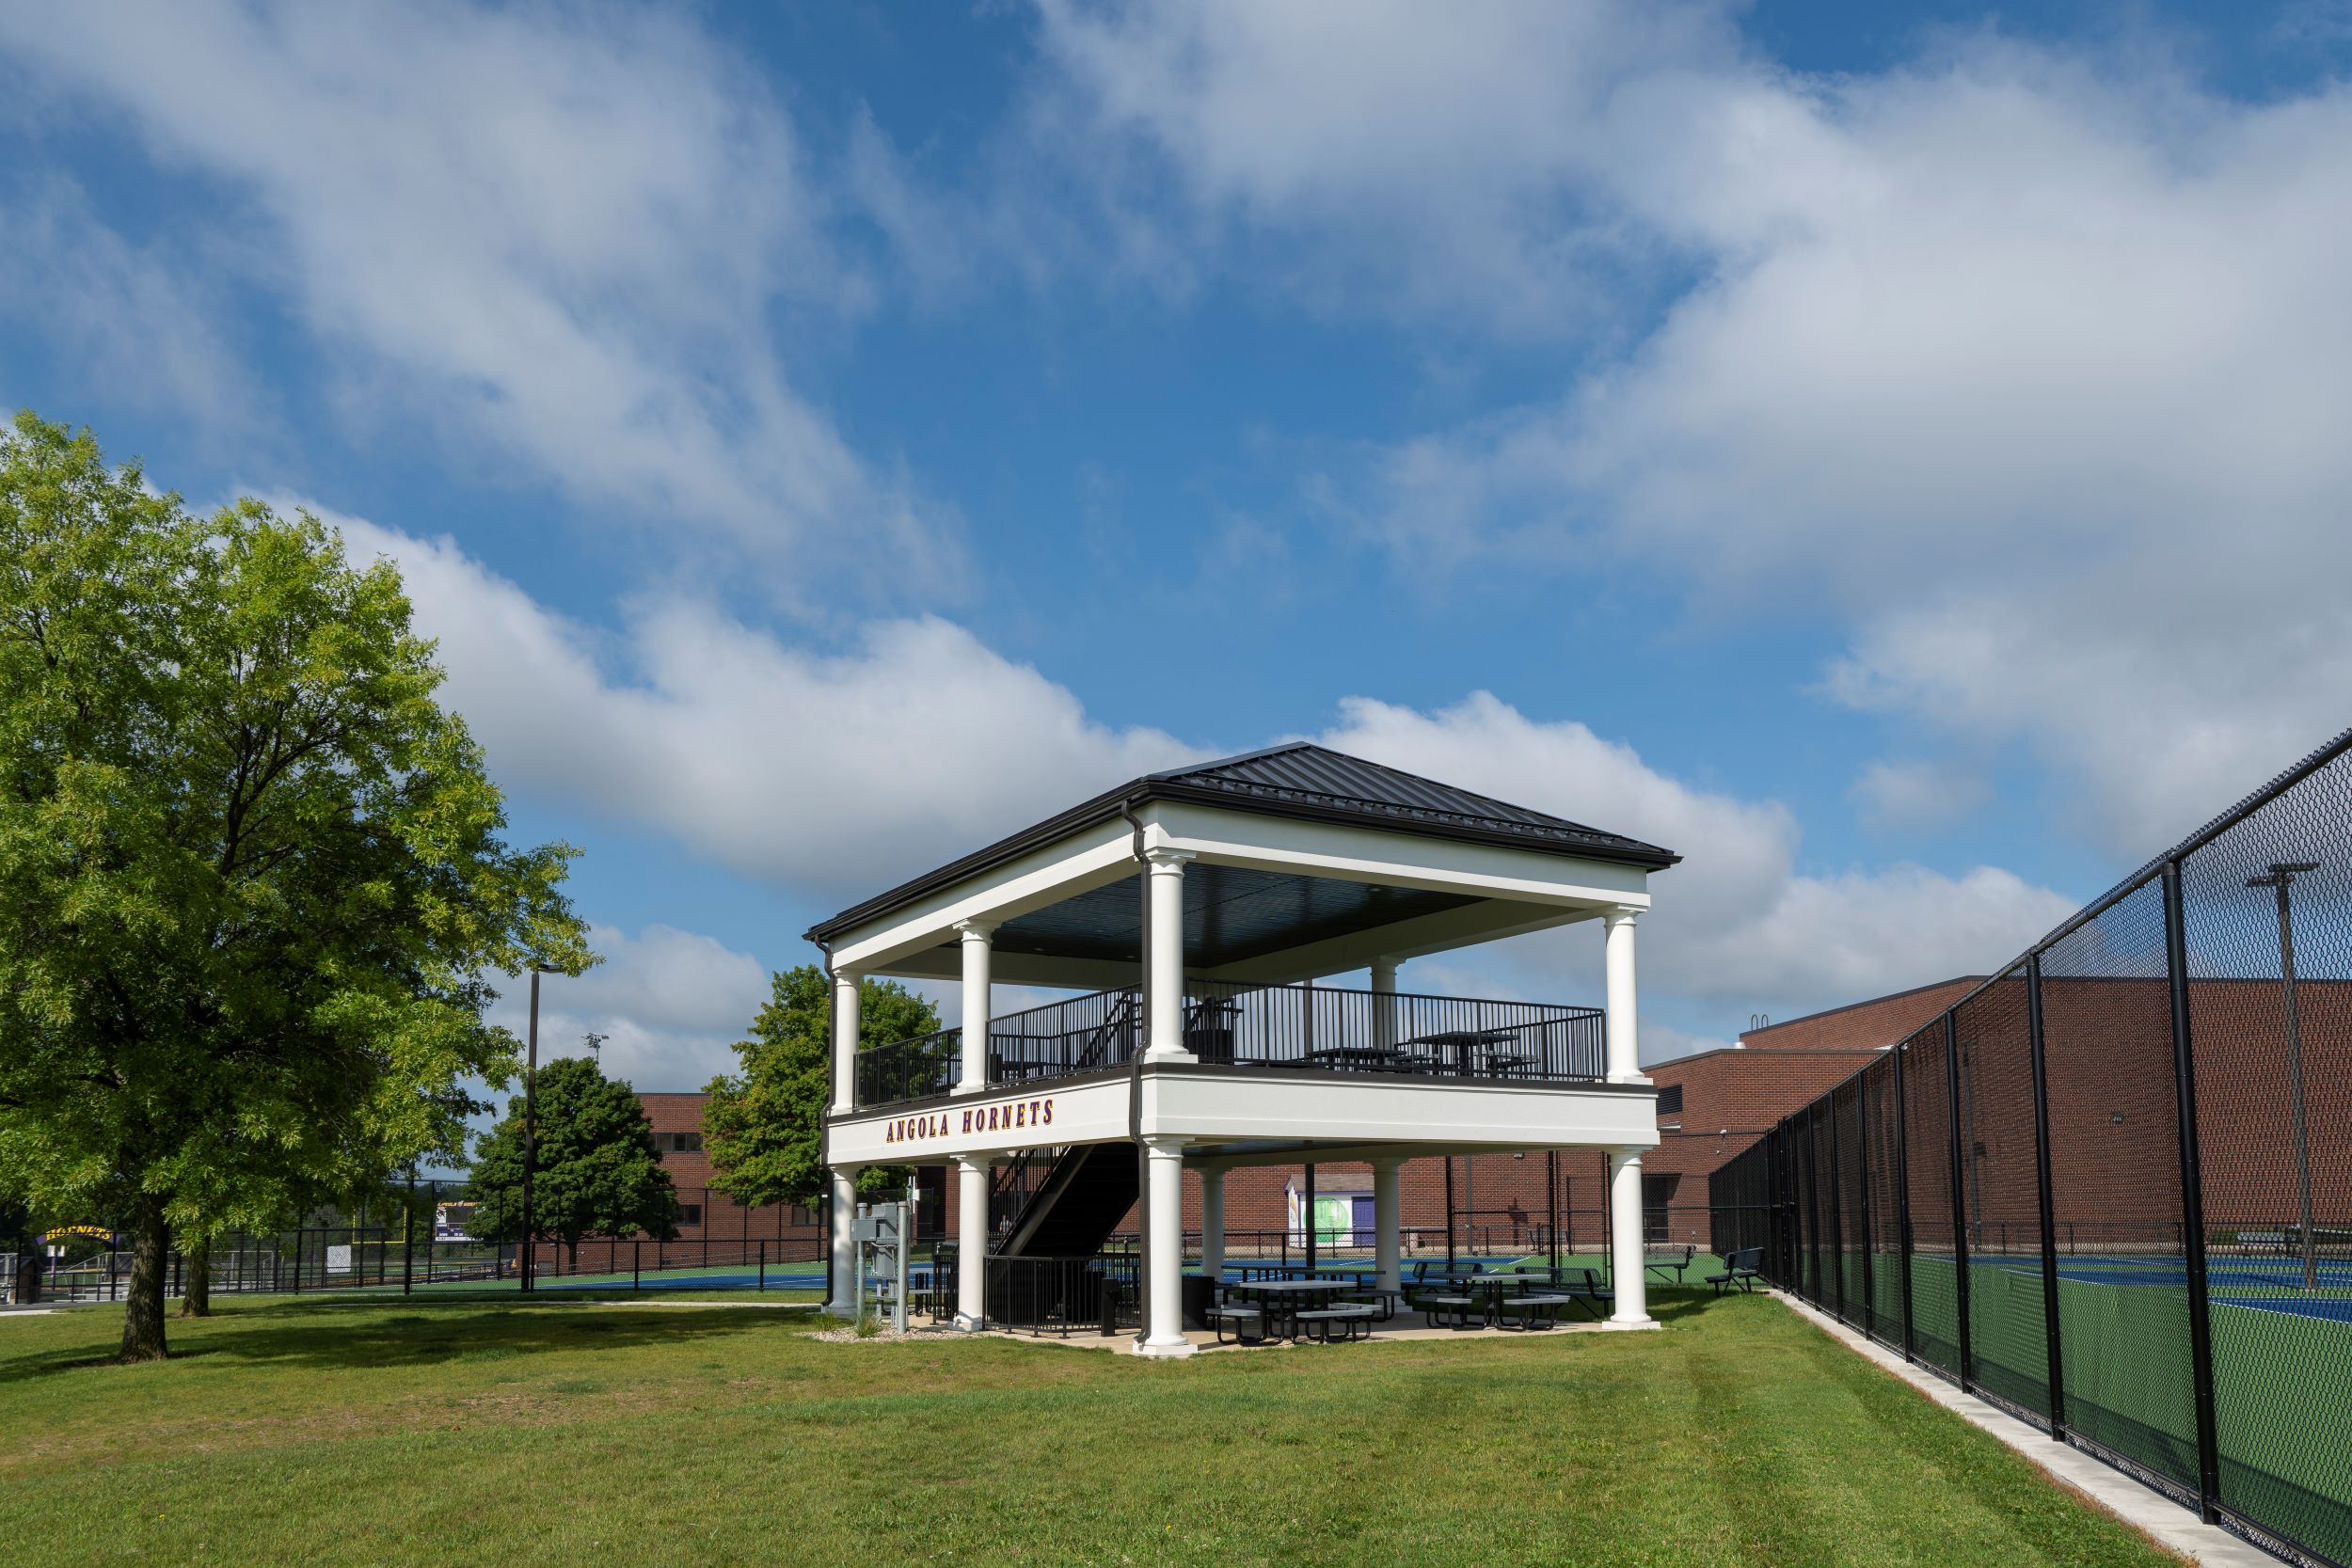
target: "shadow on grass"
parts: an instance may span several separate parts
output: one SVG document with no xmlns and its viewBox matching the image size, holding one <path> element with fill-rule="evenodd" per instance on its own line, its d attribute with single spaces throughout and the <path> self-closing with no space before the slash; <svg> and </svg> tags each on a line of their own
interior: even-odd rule
<svg viewBox="0 0 2352 1568">
<path fill-rule="evenodd" d="M 678 1312 L 569 1301 L 558 1303 L 416 1303 L 379 1317 L 333 1302 L 221 1310 L 199 1328 L 176 1320 L 169 1327 L 172 1362 L 215 1362 L 342 1370 L 482 1364 L 559 1351 L 670 1345 L 733 1335 L 756 1326 L 783 1333 L 802 1332 L 832 1322 L 811 1313 L 781 1313 L 771 1308 L 714 1307 Z M 116 1331 L 110 1323 L 99 1352 L 89 1342 L 0 1360 L 0 1382 L 114 1365 Z"/>
</svg>

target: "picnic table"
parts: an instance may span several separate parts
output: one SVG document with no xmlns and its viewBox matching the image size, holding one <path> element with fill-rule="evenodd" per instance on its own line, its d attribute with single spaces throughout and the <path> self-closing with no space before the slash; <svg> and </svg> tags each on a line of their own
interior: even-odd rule
<svg viewBox="0 0 2352 1568">
<path fill-rule="evenodd" d="M 1295 1337 L 1296 1303 L 1312 1301 L 1318 1297 L 1334 1298 L 1338 1293 L 1360 1289 L 1355 1282 L 1343 1279 L 1269 1279 L 1228 1284 L 1228 1292 L 1256 1295 L 1265 1314 L 1267 1334 L 1273 1337 Z M 1285 1320 L 1291 1321 L 1292 1336 L 1284 1336 L 1281 1331 Z"/>
<path fill-rule="evenodd" d="M 1438 1031 L 1400 1042 L 1399 1049 L 1424 1045 L 1453 1053 L 1455 1074 L 1466 1077 L 1473 1073 L 1472 1058 L 1483 1053 L 1486 1066 L 1500 1076 L 1507 1076 L 1512 1070 L 1534 1065 L 1535 1058 L 1525 1054 L 1502 1053 L 1498 1047 L 1516 1042 L 1526 1025 L 1479 1029 Z"/>
</svg>

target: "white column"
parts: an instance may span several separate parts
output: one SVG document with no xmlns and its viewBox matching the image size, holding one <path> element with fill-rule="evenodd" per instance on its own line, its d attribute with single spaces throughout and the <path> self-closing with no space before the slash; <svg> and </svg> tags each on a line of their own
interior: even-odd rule
<svg viewBox="0 0 2352 1568">
<path fill-rule="evenodd" d="M 1396 989 L 1399 964 L 1395 958 L 1380 958 L 1374 960 L 1370 967 L 1371 990 L 1375 994 L 1373 1006 L 1374 1046 L 1382 1048 L 1394 1047 L 1398 1037 L 1396 1007 L 1393 998 Z"/>
<path fill-rule="evenodd" d="M 1137 1353 L 1148 1356 L 1171 1357 L 1194 1354 L 1195 1348 L 1184 1337 L 1182 1321 L 1183 1202 L 1183 1138 L 1146 1137 L 1150 1217 L 1146 1243 L 1149 1299 L 1144 1309 L 1148 1333 Z"/>
<path fill-rule="evenodd" d="M 859 1290 L 857 1248 L 854 1238 L 856 1198 L 855 1179 L 862 1167 L 853 1165 L 832 1167 L 831 1241 L 834 1298 L 826 1304 L 826 1312 L 844 1319 L 854 1319 L 858 1311 Z"/>
<path fill-rule="evenodd" d="M 989 1206 L 993 1164 L 986 1154 L 958 1156 L 955 1162 L 959 1170 L 958 1307 L 954 1326 L 967 1331 L 985 1327 L 986 1259 L 990 1236 Z"/>
<path fill-rule="evenodd" d="M 834 972 L 833 1018 L 834 1027 L 833 1110 L 843 1113 L 854 1108 L 856 1068 L 860 1023 L 859 975 L 847 970 Z"/>
<path fill-rule="evenodd" d="M 1154 848 L 1146 851 L 1152 920 L 1151 944 L 1147 958 L 1151 1002 L 1144 1061 L 1194 1060 L 1184 1045 L 1184 868 L 1194 856 L 1187 851 Z"/>
<path fill-rule="evenodd" d="M 1225 1235 L 1225 1170 L 1221 1167 L 1200 1167 L 1201 1182 L 1202 1257 L 1204 1275 L 1212 1279 L 1221 1279 Z"/>
<path fill-rule="evenodd" d="M 965 1094 L 984 1091 L 988 1087 L 989 1024 L 992 1014 L 991 968 L 993 925 L 976 921 L 963 921 L 955 926 L 961 936 L 961 1072 L 955 1093 Z"/>
<path fill-rule="evenodd" d="M 1606 1076 L 1610 1083 L 1646 1083 L 1639 1066 L 1635 976 L 1635 925 L 1641 911 L 1620 906 L 1605 913 L 1605 954 Z"/>
<path fill-rule="evenodd" d="M 1401 1288 L 1399 1172 L 1400 1160 L 1387 1159 L 1373 1161 L 1376 1281 L 1382 1289 L 1393 1291 Z"/>
<path fill-rule="evenodd" d="M 1609 1323 L 1621 1327 L 1654 1326 L 1646 1308 L 1641 1154 L 1639 1148 L 1623 1148 L 1609 1151 L 1613 1266 L 1613 1310 Z"/>
</svg>

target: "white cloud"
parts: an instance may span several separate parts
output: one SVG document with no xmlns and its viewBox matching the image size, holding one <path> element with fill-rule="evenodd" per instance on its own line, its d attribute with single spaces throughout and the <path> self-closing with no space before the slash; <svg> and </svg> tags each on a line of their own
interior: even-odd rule
<svg viewBox="0 0 2352 1568">
<path fill-rule="evenodd" d="M 593 1032 L 607 1037 L 596 1053 L 607 1076 L 627 1080 L 642 1092 L 699 1090 L 715 1075 L 736 1069 L 733 1043 L 742 1037 L 771 990 L 767 968 L 750 955 L 735 952 L 714 938 L 656 924 L 635 933 L 607 925 L 593 925 L 589 942 L 605 961 L 580 976 L 544 977 L 540 1011 L 541 1061 L 591 1053 L 584 1037 Z M 509 981 L 488 1017 L 523 1037 L 528 1024 L 528 977 Z"/>
<path fill-rule="evenodd" d="M 875 622 L 845 652 L 815 655 L 691 601 L 649 598 L 608 634 L 556 615 L 444 541 L 421 541 L 355 519 L 337 518 L 359 558 L 381 552 L 400 562 L 421 629 L 440 638 L 451 698 L 477 731 L 501 781 L 666 834 L 707 861 L 816 898 L 862 896 L 1132 776 L 1201 754 L 1158 731 L 1099 724 L 1067 689 L 994 653 L 963 629 L 940 620 Z M 1909 866 L 1822 876 L 1798 871 L 1798 826 L 1784 806 L 1692 787 L 1576 721 L 1537 722 L 1484 692 L 1434 712 L 1351 697 L 1324 744 L 1670 847 L 1687 860 L 1660 878 L 1641 943 L 1645 995 L 1711 1009 L 1791 1011 L 1857 999 L 2004 961 L 2072 911 L 2072 901 L 1989 866 L 1954 878 Z M 649 932 L 601 982 L 634 998 L 640 1026 L 661 1037 L 700 1036 L 704 1054 L 727 1043 L 709 1031 L 758 990 L 751 960 L 707 951 L 664 992 L 633 976 L 666 951 Z M 1559 996 L 1567 936 L 1557 933 L 1445 961 L 1417 981 L 1454 990 Z M 735 989 L 705 981 L 703 974 L 748 964 Z M 725 999 L 697 1022 L 689 1004 L 704 993 Z M 955 1017 L 955 987 L 925 987 Z"/>
<path fill-rule="evenodd" d="M 13 55 L 53 119 L 91 102 L 137 130 L 161 170 L 209 179 L 222 194 L 214 241 L 282 295 L 334 365 L 354 424 L 435 424 L 491 474 L 515 458 L 586 504 L 692 526 L 803 575 L 814 564 L 883 561 L 920 585 L 953 580 L 954 540 L 899 476 L 861 459 L 771 345 L 780 324 L 825 333 L 860 311 L 868 288 L 825 240 L 826 203 L 784 111 L 760 83 L 685 18 L 598 6 L 485 9 L 448 2 L 324 8 L 191 1 L 51 13 L 0 12 L 0 52 Z"/>
<path fill-rule="evenodd" d="M 1089 793 L 1199 754 L 1160 731 L 1098 724 L 1067 689 L 990 649 L 964 628 L 936 618 L 870 622 L 838 653 L 790 646 L 702 601 L 655 594 L 629 606 L 620 627 L 594 629 L 552 612 L 443 540 L 423 541 L 331 513 L 359 559 L 381 552 L 400 562 L 421 630 L 439 639 L 453 702 L 483 739 L 501 781 L 664 832 L 706 861 L 820 898 L 862 896 L 1049 815 Z"/>
<path fill-rule="evenodd" d="M 1985 801 L 1990 791 L 1980 771 L 1951 761 L 1936 762 L 1914 759 L 1876 759 L 1866 766 L 1850 791 L 1869 825 L 1881 831 L 1931 830 L 1945 827 L 1965 816 Z"/>
<path fill-rule="evenodd" d="M 1401 443 L 1317 489 L 1413 570 L 1494 558 L 1561 571 L 1632 562 L 1669 572 L 1700 613 L 1830 619 L 1850 640 L 1824 689 L 1967 745 L 2021 741 L 2077 789 L 2083 829 L 2127 861 L 2171 838 L 2341 725 L 2352 682 L 2352 603 L 2314 587 L 2351 569 L 2352 293 L 2352 84 L 2252 103 L 2224 100 L 2168 71 L 2161 52 L 2095 60 L 1980 34 L 1945 40 L 1901 69 L 1815 79 L 1748 53 L 1713 8 L 1480 7 L 1474 16 L 1360 18 L 1308 4 L 1247 5 L 1237 16 L 1051 4 L 1040 26 L 1057 76 L 1046 94 L 1160 172 L 1162 204 L 1200 216 L 1195 242 L 1253 267 L 1272 245 L 1311 305 L 1352 276 L 1370 305 L 1432 330 L 1484 321 L 1512 341 L 1531 320 L 1592 313 L 1644 324 L 1546 401 Z"/>
<path fill-rule="evenodd" d="M 1912 865 L 1820 875 L 1798 870 L 1798 826 L 1784 807 L 1698 789 L 1646 766 L 1630 747 L 1600 738 L 1581 723 L 1534 721 L 1488 694 L 1479 693 L 1453 707 L 1429 713 L 1357 697 L 1343 704 L 1342 721 L 1320 737 L 1333 747 L 1674 849 L 1686 859 L 1653 881 L 1654 910 L 1639 927 L 1643 993 L 1737 1012 L 1791 1013 L 1861 999 L 1996 965 L 2013 957 L 2073 911 L 2075 901 L 1997 868 L 1979 866 L 1955 878 Z M 1557 934 L 1505 945 L 1499 967 L 1558 973 L 1568 938 Z"/>
</svg>

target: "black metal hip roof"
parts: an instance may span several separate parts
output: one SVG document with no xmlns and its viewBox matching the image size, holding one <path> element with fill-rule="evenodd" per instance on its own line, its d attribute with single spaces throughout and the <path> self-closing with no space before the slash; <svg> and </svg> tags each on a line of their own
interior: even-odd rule
<svg viewBox="0 0 2352 1568">
<path fill-rule="evenodd" d="M 1299 741 L 1187 768 L 1146 775 L 852 907 L 809 929 L 807 939 L 821 943 L 937 891 L 1150 800 L 1184 801 L 1253 813 L 1357 825 L 1422 836 L 1494 845 L 1660 870 L 1677 863 L 1681 857 L 1665 848 L 1502 801 L 1310 743 Z"/>
</svg>

